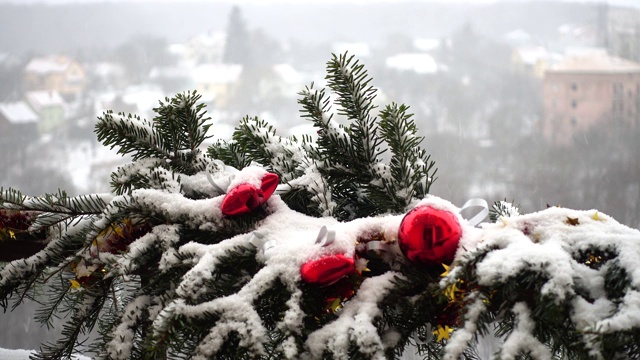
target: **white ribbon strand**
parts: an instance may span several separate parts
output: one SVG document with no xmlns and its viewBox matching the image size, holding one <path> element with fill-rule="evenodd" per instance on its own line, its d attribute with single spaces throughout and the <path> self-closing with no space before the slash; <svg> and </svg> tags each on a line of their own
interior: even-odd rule
<svg viewBox="0 0 640 360">
<path fill-rule="evenodd" d="M 254 231 L 249 238 L 249 242 L 253 245 L 260 251 L 262 251 L 266 259 L 270 258 L 270 250 L 276 247 L 278 241 L 274 240 L 270 240 L 266 239 L 264 235 L 260 232 Z"/>
<path fill-rule="evenodd" d="M 214 160 L 207 165 L 205 173 L 207 179 L 214 188 L 219 192 L 223 193 L 227 193 L 228 188 L 233 179 L 238 171 L 236 168 L 230 166 L 226 166 L 222 161 L 218 160 Z M 211 174 L 212 169 L 214 165 L 219 169 L 219 173 L 224 173 L 229 175 L 219 177 L 214 180 Z"/>
<path fill-rule="evenodd" d="M 320 230 L 317 238 L 315 242 L 315 244 L 320 244 L 324 247 L 329 245 L 334 242 L 335 238 L 335 230 L 330 230 L 325 226 L 323 226 Z"/>
<path fill-rule="evenodd" d="M 469 200 L 462 206 L 461 212 L 467 209 L 472 208 L 480 208 L 474 216 L 467 220 L 470 225 L 475 227 L 479 224 L 486 218 L 489 213 L 489 209 L 488 204 L 484 199 L 478 198 L 474 198 Z"/>
</svg>

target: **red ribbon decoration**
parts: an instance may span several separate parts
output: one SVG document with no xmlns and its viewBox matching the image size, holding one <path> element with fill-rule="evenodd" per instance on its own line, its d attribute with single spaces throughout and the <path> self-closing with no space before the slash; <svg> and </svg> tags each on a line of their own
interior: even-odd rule
<svg viewBox="0 0 640 360">
<path fill-rule="evenodd" d="M 260 188 L 254 186 L 246 183 L 238 185 L 229 191 L 223 200 L 221 207 L 222 213 L 227 216 L 232 216 L 250 213 L 255 209 L 264 204 L 268 200 L 275 190 L 279 181 L 278 175 L 273 173 L 267 173 L 263 176 Z"/>
<path fill-rule="evenodd" d="M 342 278 L 355 272 L 355 261 L 353 257 L 348 257 L 342 254 L 338 254 L 334 255 L 326 256 L 319 259 L 310 261 L 302 265 L 300 269 L 302 280 L 308 283 L 323 286 L 331 285 Z"/>
</svg>

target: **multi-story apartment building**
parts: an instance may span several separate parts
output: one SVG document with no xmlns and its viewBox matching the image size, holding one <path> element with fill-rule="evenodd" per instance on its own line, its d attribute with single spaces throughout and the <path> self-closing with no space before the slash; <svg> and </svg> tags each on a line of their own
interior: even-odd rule
<svg viewBox="0 0 640 360">
<path fill-rule="evenodd" d="M 627 60 L 602 54 L 593 54 L 589 55 L 569 57 L 546 71 L 543 83 L 544 115 L 542 123 L 542 131 L 545 138 L 556 145 L 571 145 L 575 138 L 596 126 L 609 127 L 618 125 L 637 126 L 640 118 L 640 64 Z"/>
</svg>

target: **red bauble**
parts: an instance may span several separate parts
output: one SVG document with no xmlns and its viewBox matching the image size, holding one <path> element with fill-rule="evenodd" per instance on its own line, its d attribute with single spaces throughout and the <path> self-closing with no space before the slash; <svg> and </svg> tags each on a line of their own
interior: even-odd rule
<svg viewBox="0 0 640 360">
<path fill-rule="evenodd" d="M 403 253 L 409 260 L 430 265 L 450 264 L 453 260 L 458 247 L 462 232 L 460 225 L 455 215 L 448 211 L 435 209 L 429 206 L 419 206 L 407 213 L 401 222 L 398 234 L 398 243 Z"/>
<path fill-rule="evenodd" d="M 246 183 L 238 185 L 229 191 L 223 200 L 221 208 L 223 214 L 229 216 L 239 215 L 249 213 L 266 202 L 274 192 L 279 182 L 279 176 L 273 173 L 267 173 L 263 176 L 260 188 L 254 186 Z"/>
<path fill-rule="evenodd" d="M 302 280 L 308 283 L 315 284 L 322 286 L 331 285 L 342 278 L 355 272 L 355 261 L 353 257 L 348 257 L 342 254 L 337 254 L 335 255 L 326 256 L 319 259 L 310 261 L 302 265 L 300 269 Z"/>
</svg>

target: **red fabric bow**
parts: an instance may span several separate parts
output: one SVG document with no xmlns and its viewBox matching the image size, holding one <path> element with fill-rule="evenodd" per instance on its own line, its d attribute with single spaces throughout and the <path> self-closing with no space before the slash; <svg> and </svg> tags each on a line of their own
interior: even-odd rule
<svg viewBox="0 0 640 360">
<path fill-rule="evenodd" d="M 266 202 L 274 192 L 279 182 L 279 176 L 273 173 L 266 173 L 262 179 L 262 183 L 259 189 L 254 186 L 246 183 L 238 185 L 229 191 L 223 200 L 221 208 L 223 214 L 227 216 L 234 216 L 249 213 Z"/>
<path fill-rule="evenodd" d="M 342 254 L 338 254 L 334 255 L 326 256 L 319 259 L 310 261 L 302 265 L 300 269 L 302 280 L 308 283 L 315 284 L 322 286 L 330 285 L 336 282 L 342 278 L 355 272 L 355 261 L 353 257 L 348 257 Z"/>
</svg>

